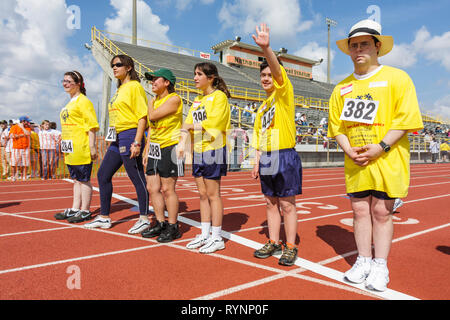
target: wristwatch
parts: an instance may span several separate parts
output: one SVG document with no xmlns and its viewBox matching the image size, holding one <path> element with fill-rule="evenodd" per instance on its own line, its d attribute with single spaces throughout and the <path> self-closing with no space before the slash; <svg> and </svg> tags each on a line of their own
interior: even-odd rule
<svg viewBox="0 0 450 320">
<path fill-rule="evenodd" d="M 142 145 L 137 141 L 136 140 L 131 144 L 134 145 L 136 148 L 138 146 L 139 147 Z"/>
<path fill-rule="evenodd" d="M 391 146 L 387 144 L 383 141 L 382 141 L 379 143 L 382 148 L 384 151 L 384 152 L 388 152 L 390 150 Z"/>
</svg>

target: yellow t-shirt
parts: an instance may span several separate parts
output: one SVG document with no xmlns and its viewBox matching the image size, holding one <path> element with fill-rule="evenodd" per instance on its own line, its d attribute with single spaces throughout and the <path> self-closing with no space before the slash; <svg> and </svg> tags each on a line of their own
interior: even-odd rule
<svg viewBox="0 0 450 320">
<path fill-rule="evenodd" d="M 440 149 L 442 151 L 448 151 L 450 150 L 450 146 L 445 142 L 443 142 L 442 144 L 441 142 Z"/>
<path fill-rule="evenodd" d="M 72 148 L 71 152 L 65 152 L 64 155 L 65 163 L 71 165 L 79 165 L 88 164 L 92 162 L 90 153 L 88 132 L 92 129 L 98 129 L 99 127 L 92 102 L 83 94 L 78 94 L 80 95 L 73 99 L 60 111 L 60 119 L 62 127 L 61 138 L 62 152 L 65 145 L 68 149 Z"/>
<path fill-rule="evenodd" d="M 283 81 L 282 87 L 273 79 L 275 90 L 262 104 L 258 109 L 255 119 L 253 136 L 252 141 L 252 147 L 256 149 L 264 152 L 290 148 L 295 148 L 295 142 L 296 133 L 295 124 L 295 116 L 294 93 L 292 84 L 287 76 L 285 69 L 281 66 Z"/>
<path fill-rule="evenodd" d="M 134 79 L 121 85 L 117 90 L 110 102 L 108 106 L 109 112 L 109 127 L 115 127 L 117 133 L 130 129 L 137 128 L 138 120 L 146 116 L 148 111 L 147 98 L 144 89 L 140 83 Z"/>
<path fill-rule="evenodd" d="M 150 131 L 150 141 L 154 143 L 158 143 L 161 149 L 178 143 L 180 135 L 180 128 L 181 128 L 183 113 L 182 115 L 183 107 L 183 103 L 180 97 L 180 102 L 177 110 L 175 113 L 165 116 L 165 117 L 155 121 L 149 121 Z M 154 105 L 155 110 L 165 103 L 169 98 L 180 95 L 175 93 L 171 93 L 162 99 L 155 100 Z"/>
<path fill-rule="evenodd" d="M 194 101 L 185 120 L 186 124 L 201 123 L 203 129 L 201 134 L 194 134 L 194 151 L 198 153 L 213 150 L 222 149 L 226 144 L 226 134 L 230 127 L 230 107 L 226 94 L 219 90 L 216 90 L 210 94 L 205 96 L 201 95 L 197 96 Z"/>
<path fill-rule="evenodd" d="M 335 87 L 329 101 L 329 116 L 328 137 L 334 137 L 341 134 L 347 135 L 351 146 L 363 146 L 367 144 L 376 144 L 380 142 L 389 130 L 406 130 L 410 132 L 422 129 L 423 125 L 414 85 L 411 79 L 404 71 L 388 66 L 382 66 L 365 77 L 358 79 L 353 74 L 342 81 Z M 390 150 L 364 167 L 360 167 L 345 155 L 345 173 L 347 193 L 351 193 L 368 190 L 376 190 L 386 192 L 391 198 L 401 198 L 407 196 L 409 185 L 410 144 L 406 133 Z M 363 119 L 374 123 L 362 123 Z M 354 116 L 353 121 L 347 120 Z"/>
</svg>

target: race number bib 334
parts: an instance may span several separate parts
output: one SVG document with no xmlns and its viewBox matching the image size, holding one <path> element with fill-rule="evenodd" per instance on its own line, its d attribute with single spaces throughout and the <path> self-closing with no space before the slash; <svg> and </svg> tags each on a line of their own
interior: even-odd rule
<svg viewBox="0 0 450 320">
<path fill-rule="evenodd" d="M 105 141 L 108 141 L 112 142 L 116 141 L 117 135 L 115 127 L 108 127 L 107 133 L 106 136 Z"/>
<path fill-rule="evenodd" d="M 161 160 L 161 153 L 160 144 L 156 143 L 154 143 L 150 142 L 149 146 L 149 150 L 148 157 L 154 159 Z"/>
<path fill-rule="evenodd" d="M 61 152 L 66 153 L 73 153 L 73 144 L 72 140 L 61 140 Z"/>
<path fill-rule="evenodd" d="M 379 101 L 366 100 L 358 99 L 354 99 L 346 98 L 344 102 L 344 107 L 341 114 L 340 119 L 341 120 L 357 122 L 369 124 L 373 124 L 379 105 Z"/>
</svg>

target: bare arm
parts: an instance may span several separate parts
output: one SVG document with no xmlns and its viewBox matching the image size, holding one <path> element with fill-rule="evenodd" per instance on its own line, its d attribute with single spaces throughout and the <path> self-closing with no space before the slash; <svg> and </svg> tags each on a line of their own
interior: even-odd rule
<svg viewBox="0 0 450 320">
<path fill-rule="evenodd" d="M 272 49 L 270 47 L 270 42 L 269 27 L 264 23 L 262 23 L 259 29 L 256 25 L 256 35 L 251 35 L 257 45 L 261 48 L 266 59 L 268 63 L 272 76 L 279 85 L 283 85 L 283 79 L 280 65 L 276 56 Z"/>
</svg>

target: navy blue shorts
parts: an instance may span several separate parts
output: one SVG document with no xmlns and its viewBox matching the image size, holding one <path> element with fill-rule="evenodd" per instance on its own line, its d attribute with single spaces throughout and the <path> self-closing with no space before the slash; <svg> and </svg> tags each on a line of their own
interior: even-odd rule
<svg viewBox="0 0 450 320">
<path fill-rule="evenodd" d="M 208 179 L 217 180 L 221 179 L 222 176 L 226 176 L 227 172 L 227 164 L 226 160 L 227 156 L 226 147 L 220 149 L 207 151 L 202 153 L 198 153 L 194 152 L 193 157 L 193 164 L 192 169 L 194 177 L 202 177 Z"/>
<path fill-rule="evenodd" d="M 70 175 L 71 179 L 76 180 L 82 182 L 86 182 L 90 181 L 93 163 L 91 162 L 90 164 L 80 165 L 67 165 Z"/>
<path fill-rule="evenodd" d="M 295 149 L 284 149 L 276 151 L 262 153 L 259 163 L 259 175 L 261 183 L 261 189 L 263 194 L 272 197 L 283 197 L 294 196 L 302 193 L 302 167 L 301 160 Z"/>
<path fill-rule="evenodd" d="M 360 192 L 350 193 L 346 194 L 350 197 L 355 198 L 364 198 L 370 196 L 372 196 L 378 199 L 389 200 L 393 200 L 396 198 L 392 198 L 388 196 L 386 192 L 379 191 L 375 190 L 366 190 Z"/>
</svg>

